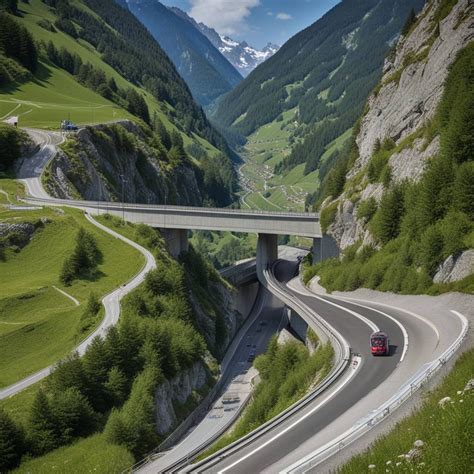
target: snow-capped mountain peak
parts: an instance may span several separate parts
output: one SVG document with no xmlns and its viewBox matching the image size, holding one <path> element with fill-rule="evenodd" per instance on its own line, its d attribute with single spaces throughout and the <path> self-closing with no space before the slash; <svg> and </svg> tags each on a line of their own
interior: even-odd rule
<svg viewBox="0 0 474 474">
<path fill-rule="evenodd" d="M 171 8 L 175 13 L 189 21 L 204 34 L 230 63 L 245 77 L 260 64 L 269 58 L 279 50 L 280 46 L 269 43 L 261 50 L 254 48 L 244 41 L 239 42 L 227 36 L 220 34 L 213 29 L 202 23 L 198 23 L 186 13 L 175 7 Z"/>
</svg>

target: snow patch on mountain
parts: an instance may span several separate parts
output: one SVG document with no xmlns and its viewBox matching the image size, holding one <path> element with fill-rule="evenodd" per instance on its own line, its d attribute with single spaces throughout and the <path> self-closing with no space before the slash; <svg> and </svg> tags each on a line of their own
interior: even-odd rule
<svg viewBox="0 0 474 474">
<path fill-rule="evenodd" d="M 281 47 L 270 42 L 261 50 L 254 48 L 244 41 L 239 42 L 227 36 L 221 35 L 215 30 L 202 23 L 198 23 L 185 12 L 175 7 L 172 8 L 174 13 L 189 21 L 202 33 L 208 38 L 211 42 L 241 74 L 244 78 L 259 65 L 275 54 Z"/>
</svg>

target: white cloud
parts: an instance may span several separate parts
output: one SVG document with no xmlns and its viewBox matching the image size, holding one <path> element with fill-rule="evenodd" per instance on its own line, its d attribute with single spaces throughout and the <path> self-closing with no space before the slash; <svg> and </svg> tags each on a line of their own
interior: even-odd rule
<svg viewBox="0 0 474 474">
<path fill-rule="evenodd" d="M 277 19 L 282 20 L 291 20 L 293 18 L 292 15 L 285 13 L 281 12 L 276 15 L 276 17 Z"/>
<path fill-rule="evenodd" d="M 215 28 L 218 32 L 226 34 L 232 34 L 242 27 L 243 22 L 251 13 L 251 9 L 256 7 L 260 4 L 260 0 L 190 0 L 191 6 L 190 15 L 198 21 L 206 24 L 211 27 Z"/>
</svg>

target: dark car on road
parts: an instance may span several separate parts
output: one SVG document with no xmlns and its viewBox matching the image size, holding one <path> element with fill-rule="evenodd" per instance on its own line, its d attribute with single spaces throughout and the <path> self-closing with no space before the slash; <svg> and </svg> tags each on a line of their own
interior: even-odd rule
<svg viewBox="0 0 474 474">
<path fill-rule="evenodd" d="M 372 334 L 370 338 L 370 347 L 372 355 L 376 356 L 379 355 L 389 355 L 389 339 L 386 333 L 381 331 L 379 331 Z"/>
</svg>

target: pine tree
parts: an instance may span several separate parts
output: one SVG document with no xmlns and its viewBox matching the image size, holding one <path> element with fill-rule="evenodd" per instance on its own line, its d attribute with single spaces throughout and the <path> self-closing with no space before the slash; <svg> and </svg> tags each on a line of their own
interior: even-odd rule
<svg viewBox="0 0 474 474">
<path fill-rule="evenodd" d="M 31 407 L 29 427 L 29 431 L 28 432 L 30 445 L 34 454 L 41 455 L 50 451 L 59 446 L 58 434 L 56 428 L 56 421 L 53 416 L 48 398 L 41 388 L 37 393 Z"/>
<path fill-rule="evenodd" d="M 470 162 L 464 163 L 457 169 L 456 178 L 454 186 L 455 200 L 455 205 L 457 209 L 467 214 L 471 220 L 474 220 L 474 162 Z"/>
<path fill-rule="evenodd" d="M 442 255 L 444 242 L 443 241 L 443 237 L 437 225 L 432 225 L 426 229 L 422 236 L 420 249 L 421 251 L 421 262 L 429 275 L 432 276 L 434 275 L 438 266 L 442 261 Z"/>
<path fill-rule="evenodd" d="M 454 172 L 452 160 L 441 155 L 440 157 L 432 159 L 420 183 L 417 206 L 417 222 L 419 230 L 423 230 L 436 221 L 442 219 L 451 205 L 452 197 L 452 186 L 454 178 Z"/>
<path fill-rule="evenodd" d="M 65 391 L 56 393 L 51 404 L 52 413 L 56 423 L 56 428 L 60 436 L 59 444 L 67 444 L 71 442 L 73 438 L 88 435 L 95 429 L 95 415 L 87 399 L 75 388 L 70 388 Z"/>
<path fill-rule="evenodd" d="M 160 137 L 162 144 L 167 148 L 165 149 L 170 150 L 172 145 L 171 138 L 168 131 L 167 130 L 162 121 L 158 118 L 156 118 L 154 122 L 154 128 Z"/>
<path fill-rule="evenodd" d="M 0 408 L 0 472 L 6 472 L 18 466 L 25 449 L 24 433 L 14 422 L 3 409 Z"/>
<path fill-rule="evenodd" d="M 105 389 L 107 390 L 109 400 L 110 400 L 113 405 L 118 406 L 122 404 L 126 399 L 127 394 L 128 390 L 128 382 L 126 377 L 122 371 L 118 367 L 113 367 L 109 372 L 107 381 L 105 385 Z"/>
<path fill-rule="evenodd" d="M 54 393 L 59 392 L 63 392 L 70 388 L 75 388 L 84 395 L 88 395 L 88 381 L 84 371 L 83 362 L 76 351 L 75 353 L 56 364 L 56 365 L 52 373 L 48 379 L 48 387 L 50 391 Z"/>
<path fill-rule="evenodd" d="M 92 342 L 83 358 L 83 363 L 84 369 L 88 382 L 88 398 L 95 410 L 102 412 L 106 411 L 108 407 L 107 400 L 107 395 L 105 387 L 108 377 L 108 372 L 112 366 L 107 358 L 107 354 L 104 341 L 101 337 L 97 336 Z"/>
<path fill-rule="evenodd" d="M 400 231 L 401 219 L 404 212 L 404 200 L 403 191 L 400 186 L 397 186 L 392 189 L 384 193 L 379 208 L 374 217 L 371 227 L 374 234 L 382 243 L 386 243 L 397 237 Z"/>
</svg>

